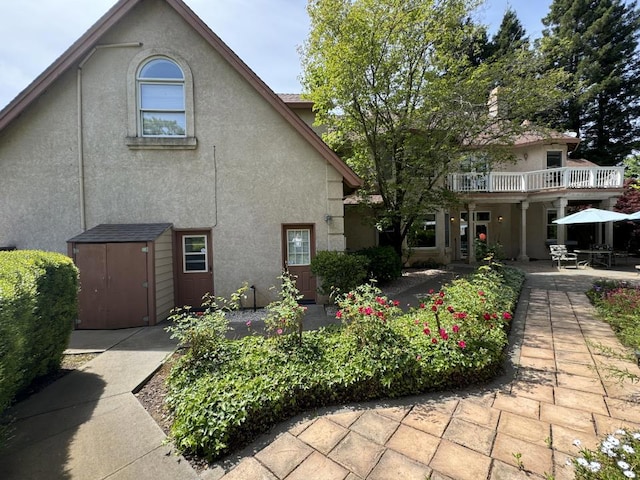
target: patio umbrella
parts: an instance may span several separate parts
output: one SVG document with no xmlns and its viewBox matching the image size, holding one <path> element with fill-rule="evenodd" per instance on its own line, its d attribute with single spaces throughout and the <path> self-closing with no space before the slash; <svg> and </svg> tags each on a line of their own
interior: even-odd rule
<svg viewBox="0 0 640 480">
<path fill-rule="evenodd" d="M 553 223 L 562 224 L 598 223 L 613 221 L 629 220 L 629 215 L 624 214 L 607 210 L 603 210 L 594 208 L 589 208 L 584 210 L 583 210 L 567 216 L 553 221 Z"/>
<path fill-rule="evenodd" d="M 627 216 L 627 220 L 640 220 L 640 211 L 630 214 Z"/>
</svg>

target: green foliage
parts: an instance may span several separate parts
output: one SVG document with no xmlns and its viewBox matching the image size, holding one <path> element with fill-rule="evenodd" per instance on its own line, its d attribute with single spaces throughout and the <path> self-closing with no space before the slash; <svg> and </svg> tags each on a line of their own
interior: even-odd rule
<svg viewBox="0 0 640 480">
<path fill-rule="evenodd" d="M 278 422 L 305 410 L 333 404 L 413 394 L 483 381 L 493 377 L 500 367 L 507 338 L 504 328 L 511 317 L 502 307 L 515 304 L 523 276 L 509 269 L 491 265 L 473 275 L 466 285 L 443 289 L 443 297 L 436 295 L 427 303 L 435 305 L 441 297 L 455 313 L 443 309 L 440 321 L 441 332 L 425 333 L 426 324 L 435 324 L 435 313 L 428 304 L 404 314 L 374 286 L 364 285 L 340 297 L 339 317 L 343 319 L 343 326 L 304 333 L 302 343 L 290 342 L 285 350 L 277 337 L 248 336 L 238 340 L 225 340 L 223 349 L 227 352 L 225 361 L 203 362 L 194 360 L 192 350 L 188 349 L 173 366 L 168 382 L 169 391 L 167 402 L 174 416 L 171 435 L 178 448 L 211 460 L 246 443 Z M 471 312 L 492 312 L 490 320 Z"/>
<path fill-rule="evenodd" d="M 482 261 L 488 259 L 492 260 L 494 259 L 498 261 L 504 260 L 505 256 L 502 244 L 499 242 L 495 242 L 491 244 L 478 238 L 477 237 L 474 241 L 475 256 L 477 261 Z"/>
<path fill-rule="evenodd" d="M 234 292 L 229 300 L 222 297 L 216 297 L 207 293 L 203 298 L 202 309 L 192 310 L 191 306 L 175 308 L 169 318 L 173 324 L 166 329 L 171 333 L 171 337 L 179 340 L 179 346 L 189 348 L 192 360 L 201 361 L 210 361 L 215 362 L 223 361 L 226 357 L 226 348 L 225 336 L 230 329 L 226 316 L 227 312 L 238 310 L 242 297 L 248 288 L 246 283 L 241 288 Z"/>
<path fill-rule="evenodd" d="M 318 289 L 321 294 L 329 295 L 335 292 L 340 293 L 346 292 L 367 281 L 369 266 L 369 261 L 366 257 L 356 254 L 351 254 L 334 251 L 319 251 L 311 262 L 311 270 L 314 275 L 321 277 L 321 284 Z"/>
<path fill-rule="evenodd" d="M 266 307 L 267 313 L 265 320 L 265 325 L 269 333 L 279 339 L 286 339 L 290 335 L 296 337 L 298 344 L 302 343 L 303 320 L 306 307 L 299 305 L 298 301 L 303 298 L 296 286 L 296 277 L 287 272 L 278 278 L 282 280 L 282 284 L 279 294 L 280 299 L 272 302 Z"/>
<path fill-rule="evenodd" d="M 36 251 L 0 252 L 0 413 L 8 407 L 16 395 L 35 379 L 58 369 L 71 334 L 77 314 L 78 271 L 69 258 L 61 254 Z"/>
<path fill-rule="evenodd" d="M 402 274 L 402 260 L 400 256 L 391 246 L 377 246 L 364 249 L 358 251 L 357 254 L 366 257 L 369 261 L 369 277 L 381 283 L 387 282 L 399 278 Z"/>
<path fill-rule="evenodd" d="M 607 435 L 601 442 L 598 449 L 592 450 L 584 448 L 580 450 L 580 454 L 573 462 L 575 469 L 575 478 L 579 480 L 626 480 L 630 478 L 635 478 L 640 470 L 640 432 L 620 429 L 611 434 Z M 580 441 L 576 440 L 573 445 L 580 446 Z"/>
<path fill-rule="evenodd" d="M 557 129 L 576 131 L 582 140 L 574 154 L 575 158 L 585 158 L 601 165 L 616 165 L 637 148 L 640 129 L 637 120 L 640 113 L 640 84 L 636 81 L 640 71 L 640 59 L 637 55 L 640 15 L 636 4 L 617 0 L 553 0 L 548 15 L 542 20 L 546 27 L 540 42 L 540 51 L 546 58 L 548 68 L 562 67 L 571 75 L 570 80 L 562 86 L 569 95 L 558 110 L 551 113 L 550 118 Z"/>
<path fill-rule="evenodd" d="M 598 280 L 586 293 L 604 320 L 610 324 L 623 344 L 631 348 L 640 348 L 640 287 L 631 285 L 627 282 L 615 280 Z"/>
<path fill-rule="evenodd" d="M 360 194 L 366 200 L 372 193 L 382 196 L 382 207 L 376 210 L 378 223 L 387 225 L 392 246 L 400 254 L 404 240 L 419 216 L 458 200 L 446 189 L 444 180 L 472 150 L 473 155 L 482 150 L 490 152 L 494 163 L 512 159 L 508 148 L 515 136 L 523 131 L 522 121 L 556 103 L 559 93 L 557 86 L 565 77 L 561 71 L 540 71 L 540 58 L 532 51 L 521 49 L 488 61 L 480 61 L 484 29 L 468 20 L 479 2 L 475 0 L 452 0 L 444 2 L 403 2 L 395 0 L 319 0 L 308 3 L 311 31 L 303 49 L 303 84 L 317 111 L 317 121 L 330 127 L 325 139 L 347 162 L 365 182 Z M 510 108 L 497 116 L 490 116 L 486 105 L 489 93 L 497 84 L 502 85 L 500 100 Z"/>
</svg>

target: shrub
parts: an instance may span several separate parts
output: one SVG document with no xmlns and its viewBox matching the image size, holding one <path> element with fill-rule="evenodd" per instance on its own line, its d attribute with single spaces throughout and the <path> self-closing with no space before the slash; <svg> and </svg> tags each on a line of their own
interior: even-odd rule
<svg viewBox="0 0 640 480">
<path fill-rule="evenodd" d="M 402 260 L 400 256 L 391 246 L 380 246 L 378 247 L 372 247 L 361 250 L 356 253 L 369 259 L 369 278 L 372 278 L 382 283 L 398 278 L 402 275 Z"/>
<path fill-rule="evenodd" d="M 332 251 L 319 251 L 315 257 L 311 260 L 311 270 L 314 275 L 321 277 L 321 284 L 318 289 L 321 294 L 329 295 L 335 292 L 338 294 L 344 293 L 355 288 L 368 280 L 369 260 L 365 257 L 361 255 Z"/>
<path fill-rule="evenodd" d="M 592 288 L 586 293 L 605 321 L 610 324 L 623 344 L 632 348 L 638 348 L 640 344 L 640 323 L 639 319 L 640 305 L 640 287 L 631 285 L 627 282 L 614 280 L 599 280 L 593 284 Z"/>
<path fill-rule="evenodd" d="M 58 369 L 69 340 L 77 315 L 78 272 L 70 259 L 62 254 L 34 251 L 0 252 L 0 413 L 10 404 L 17 394 L 35 379 Z"/>
<path fill-rule="evenodd" d="M 296 277 L 291 275 L 288 272 L 277 278 L 282 279 L 282 285 L 279 294 L 280 299 L 272 302 L 266 307 L 267 313 L 265 320 L 265 325 L 268 333 L 281 339 L 286 339 L 291 335 L 295 336 L 298 343 L 302 344 L 303 319 L 306 308 L 297 303 L 303 298 L 296 286 Z"/>
<path fill-rule="evenodd" d="M 337 315 L 343 322 L 343 326 L 303 333 L 302 342 L 289 342 L 286 349 L 282 349 L 282 339 L 277 337 L 248 336 L 238 340 L 223 340 L 227 359 L 222 362 L 194 362 L 190 348 L 174 365 L 168 380 L 168 405 L 174 416 L 171 434 L 178 449 L 212 460 L 246 443 L 278 422 L 289 418 L 302 411 L 332 404 L 414 394 L 487 380 L 499 370 L 507 340 L 505 329 L 511 318 L 511 312 L 501 310 L 506 305 L 515 305 L 524 276 L 492 265 L 467 279 L 467 284 L 431 294 L 421 307 L 404 314 L 397 307 L 397 303 L 385 298 L 375 286 L 365 285 L 338 297 L 339 309 Z"/>
</svg>

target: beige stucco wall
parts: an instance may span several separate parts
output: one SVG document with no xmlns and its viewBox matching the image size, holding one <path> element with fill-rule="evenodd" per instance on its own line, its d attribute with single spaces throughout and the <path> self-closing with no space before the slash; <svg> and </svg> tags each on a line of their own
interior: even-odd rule
<svg viewBox="0 0 640 480">
<path fill-rule="evenodd" d="M 514 154 L 517 160 L 515 163 L 506 163 L 496 166 L 495 171 L 512 172 L 527 172 L 547 169 L 547 151 L 561 151 L 563 166 L 566 166 L 567 154 L 567 145 L 555 143 L 546 142 L 543 144 L 535 144 L 514 148 Z"/>
<path fill-rule="evenodd" d="M 86 228 L 105 223 L 170 222 L 177 228 L 201 228 L 212 229 L 215 294 L 228 295 L 245 281 L 256 286 L 259 301 L 274 297 L 268 288 L 276 283 L 282 267 L 281 224 L 302 223 L 315 225 L 316 249 L 344 249 L 341 175 L 235 71 L 164 2 L 143 2 L 99 43 L 141 42 L 143 46 L 101 49 L 95 52 L 82 68 L 83 147 L 86 207 Z M 0 244 L 65 252 L 67 239 L 81 232 L 79 208 L 76 72 L 73 68 L 0 136 L 0 188 L 3 204 L 0 208 Z M 188 64 L 193 78 L 196 150 L 132 150 L 126 142 L 128 119 L 127 74 L 134 59 L 146 51 L 176 54 Z"/>
</svg>

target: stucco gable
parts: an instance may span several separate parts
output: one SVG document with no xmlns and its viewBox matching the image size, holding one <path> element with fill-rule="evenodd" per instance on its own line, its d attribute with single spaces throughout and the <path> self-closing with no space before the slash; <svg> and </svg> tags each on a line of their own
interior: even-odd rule
<svg viewBox="0 0 640 480">
<path fill-rule="evenodd" d="M 356 188 L 363 184 L 361 180 L 322 140 L 308 125 L 293 112 L 289 106 L 264 83 L 182 0 L 154 0 L 164 2 L 171 7 L 215 50 L 228 62 L 230 66 L 256 90 L 264 100 L 274 108 L 323 158 L 339 172 L 348 187 Z M 66 72 L 78 65 L 112 28 L 116 24 L 143 0 L 120 0 L 81 37 L 0 112 L 0 132 L 14 120 L 33 102 Z"/>
</svg>

